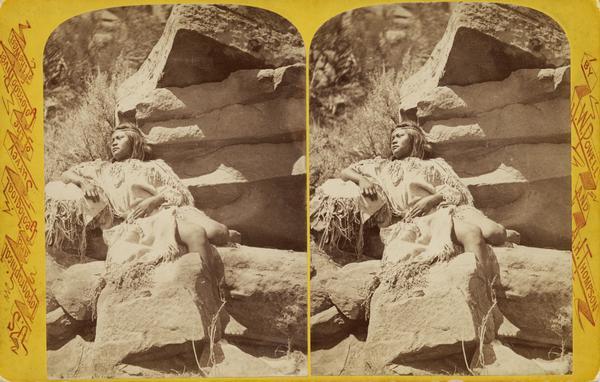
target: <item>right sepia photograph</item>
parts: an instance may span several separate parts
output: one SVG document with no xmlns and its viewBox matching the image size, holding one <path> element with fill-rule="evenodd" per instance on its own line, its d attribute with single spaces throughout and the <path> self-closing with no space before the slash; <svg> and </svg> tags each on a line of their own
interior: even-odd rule
<svg viewBox="0 0 600 382">
<path fill-rule="evenodd" d="M 329 20 L 315 34 L 310 49 L 310 185 L 311 289 L 310 317 L 312 376 L 365 375 L 515 375 L 570 374 L 572 370 L 572 330 L 570 60 L 569 43 L 563 30 L 551 17 L 530 8 L 494 3 L 437 3 L 392 4 L 351 10 Z"/>
</svg>

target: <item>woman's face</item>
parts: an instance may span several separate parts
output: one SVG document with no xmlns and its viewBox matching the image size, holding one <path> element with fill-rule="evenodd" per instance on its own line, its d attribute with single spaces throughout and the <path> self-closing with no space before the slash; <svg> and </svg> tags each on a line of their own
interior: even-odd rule
<svg viewBox="0 0 600 382">
<path fill-rule="evenodd" d="M 397 159 L 401 159 L 407 157 L 411 153 L 412 149 L 412 138 L 403 128 L 399 128 L 392 131 L 391 137 L 391 149 L 393 157 Z"/>
<path fill-rule="evenodd" d="M 128 135 L 122 131 L 118 131 L 112 134 L 111 150 L 113 158 L 117 161 L 121 161 L 130 158 L 132 154 L 133 150 L 133 146 L 131 141 Z"/>
</svg>

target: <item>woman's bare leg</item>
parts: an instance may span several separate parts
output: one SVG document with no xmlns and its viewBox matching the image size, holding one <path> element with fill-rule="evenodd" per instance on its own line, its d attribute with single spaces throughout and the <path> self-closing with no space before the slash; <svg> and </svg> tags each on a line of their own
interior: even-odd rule
<svg viewBox="0 0 600 382">
<path fill-rule="evenodd" d="M 193 214 L 178 214 L 176 218 L 178 240 L 187 246 L 188 252 L 194 252 L 199 254 L 205 264 L 209 266 L 216 280 L 221 283 L 224 276 L 224 267 L 221 259 L 217 252 L 213 250 L 207 232 L 203 226 Z"/>
<path fill-rule="evenodd" d="M 461 212 L 463 220 L 479 228 L 486 242 L 494 246 L 502 246 L 506 241 L 507 236 L 506 229 L 502 225 L 490 219 L 477 210 L 465 210 Z"/>
<path fill-rule="evenodd" d="M 487 243 L 480 228 L 476 225 L 468 223 L 460 219 L 454 218 L 453 221 L 453 235 L 455 240 L 464 247 L 464 251 L 474 253 L 478 266 L 485 270 L 488 269 L 490 261 L 488 254 Z"/>
<path fill-rule="evenodd" d="M 201 219 L 201 223 L 205 230 L 208 238 L 211 243 L 217 246 L 222 246 L 228 244 L 230 240 L 228 227 L 225 225 L 216 221 L 205 215 L 205 219 Z"/>
<path fill-rule="evenodd" d="M 227 313 L 222 308 L 226 298 L 226 293 L 224 274 L 224 265 L 221 258 L 215 248 L 211 246 L 207 233 L 203 226 L 196 219 L 190 218 L 191 214 L 178 214 L 176 218 L 177 226 L 177 239 L 182 243 L 186 245 L 189 253 L 198 253 L 203 265 L 204 272 L 202 272 L 203 277 L 204 291 L 200 298 L 207 303 L 205 309 L 213 308 L 213 310 L 209 310 L 204 313 L 209 315 L 211 323 L 217 323 L 215 341 L 219 340 L 221 336 L 228 319 Z"/>
<path fill-rule="evenodd" d="M 222 246 L 228 244 L 230 240 L 228 226 L 218 222 L 211 218 L 203 212 L 194 208 L 181 208 L 178 212 L 178 216 L 180 216 L 187 221 L 191 221 L 203 228 L 210 243 L 217 246 Z"/>
<path fill-rule="evenodd" d="M 494 255 L 488 252 L 489 247 L 482 231 L 478 225 L 468 223 L 461 219 L 453 218 L 453 238 L 463 245 L 465 252 L 474 252 L 477 264 L 477 268 L 481 269 L 485 278 L 486 286 L 486 292 L 491 302 L 494 298 L 493 292 L 494 284 L 499 283 L 497 278 L 499 271 Z M 490 351 L 490 343 L 494 337 L 489 335 L 490 331 L 484 330 L 483 338 L 480 339 L 484 342 L 482 347 L 478 346 L 476 351 L 472 358 L 471 367 L 483 367 L 480 361 L 485 359 L 484 355 Z M 491 315 L 489 318 L 496 328 L 502 321 L 501 314 L 497 306 L 491 305 Z M 488 219 L 492 223 L 497 224 L 492 221 Z"/>
</svg>

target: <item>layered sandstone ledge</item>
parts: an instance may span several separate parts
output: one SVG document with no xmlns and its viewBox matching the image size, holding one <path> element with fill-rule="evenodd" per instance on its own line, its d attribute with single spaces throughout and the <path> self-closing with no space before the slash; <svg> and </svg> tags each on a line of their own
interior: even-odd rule
<svg viewBox="0 0 600 382">
<path fill-rule="evenodd" d="M 116 120 L 135 122 L 147 136 L 154 157 L 165 160 L 193 194 L 197 208 L 239 233 L 237 243 L 217 249 L 225 265 L 223 302 L 206 297 L 210 271 L 195 253 L 184 254 L 173 262 L 161 263 L 146 276 L 148 282 L 137 288 L 120 288 L 104 283 L 106 249 L 96 231 L 89 234 L 87 256 L 77 258 L 51 250 L 47 255 L 47 283 L 48 375 L 55 378 L 201 376 L 246 377 L 306 374 L 306 314 L 305 133 L 305 74 L 303 42 L 295 29 L 278 15 L 259 9 L 239 6 L 175 5 L 167 21 L 164 32 L 138 71 L 118 88 Z"/>
<path fill-rule="evenodd" d="M 445 159 L 468 186 L 479 209 L 511 231 L 511 243 L 491 249 L 497 264 L 495 271 L 479 269 L 471 253 L 461 254 L 447 262 L 434 264 L 430 269 L 405 281 L 418 283 L 414 288 L 380 285 L 389 265 L 382 265 L 383 247 L 377 233 L 367 233 L 362 257 L 337 251 L 312 251 L 311 306 L 311 327 L 313 375 L 392 375 L 467 374 L 494 375 L 561 374 L 570 372 L 572 347 L 570 190 L 569 47 L 563 31 L 549 18 L 533 10 L 497 4 L 457 4 L 453 9 L 446 31 L 423 67 L 401 85 L 401 117 L 419 121 L 431 139 L 435 155 Z"/>
</svg>

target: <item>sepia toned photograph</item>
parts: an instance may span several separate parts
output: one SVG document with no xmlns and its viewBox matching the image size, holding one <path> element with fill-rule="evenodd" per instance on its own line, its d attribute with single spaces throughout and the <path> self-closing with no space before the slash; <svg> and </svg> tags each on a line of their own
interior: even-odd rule
<svg viewBox="0 0 600 382">
<path fill-rule="evenodd" d="M 530 8 L 492 3 L 442 3 L 385 5 L 351 10 L 332 18 L 317 31 L 310 47 L 310 98 L 311 368 L 313 376 L 376 375 L 560 375 L 572 373 L 571 159 L 569 42 L 562 28 L 550 17 Z"/>
<path fill-rule="evenodd" d="M 150 5 L 103 9 L 70 18 L 55 29 L 46 44 L 44 55 L 44 127 L 46 254 L 46 322 L 47 372 L 50 379 L 157 377 L 251 377 L 296 376 L 307 375 L 307 259 L 305 127 L 306 123 L 305 50 L 301 36 L 290 22 L 275 13 L 254 7 L 226 5 Z"/>
</svg>

